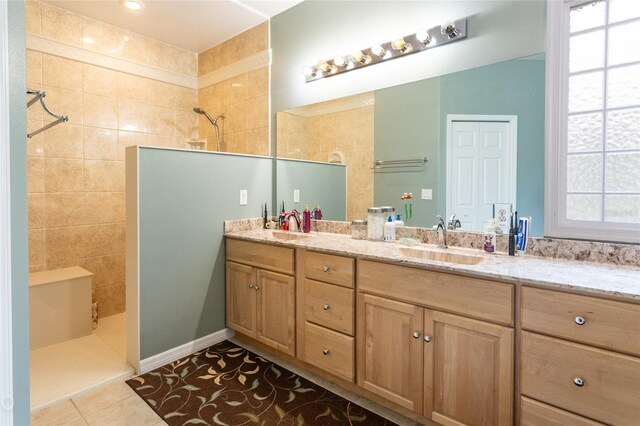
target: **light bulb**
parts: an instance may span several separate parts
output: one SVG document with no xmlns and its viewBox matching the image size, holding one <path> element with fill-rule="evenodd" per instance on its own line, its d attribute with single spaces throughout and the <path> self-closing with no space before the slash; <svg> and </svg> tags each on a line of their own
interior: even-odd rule
<svg viewBox="0 0 640 426">
<path fill-rule="evenodd" d="M 455 38 L 459 34 L 457 29 L 455 27 L 453 22 L 445 22 L 441 27 L 441 33 L 446 36 L 450 39 Z"/>
<path fill-rule="evenodd" d="M 420 42 L 425 45 L 425 46 L 430 44 L 431 42 L 431 37 L 426 29 L 419 29 L 416 33 L 416 39 Z"/>
<path fill-rule="evenodd" d="M 321 71 L 326 73 L 327 72 L 331 69 L 330 68 L 329 64 L 325 61 L 320 61 L 317 66 Z"/>
<path fill-rule="evenodd" d="M 363 55 L 362 51 L 358 51 L 351 54 L 352 58 L 355 62 L 364 63 L 364 53 Z"/>
<path fill-rule="evenodd" d="M 409 44 L 405 42 L 403 38 L 395 39 L 392 43 L 392 48 L 400 51 L 405 52 L 410 46 Z"/>
<path fill-rule="evenodd" d="M 126 8 L 133 11 L 137 11 L 141 10 L 144 6 L 144 4 L 139 0 L 121 0 L 121 4 Z"/>
<path fill-rule="evenodd" d="M 314 77 L 317 73 L 316 69 L 312 67 L 308 66 L 304 66 L 302 70 L 303 74 L 308 77 Z"/>
<path fill-rule="evenodd" d="M 372 53 L 377 56 L 382 57 L 384 56 L 386 52 L 384 48 L 380 45 L 375 45 L 371 47 L 371 49 Z"/>
<path fill-rule="evenodd" d="M 344 57 L 339 55 L 333 59 L 334 64 L 338 67 L 342 67 L 346 65 L 346 61 Z"/>
</svg>

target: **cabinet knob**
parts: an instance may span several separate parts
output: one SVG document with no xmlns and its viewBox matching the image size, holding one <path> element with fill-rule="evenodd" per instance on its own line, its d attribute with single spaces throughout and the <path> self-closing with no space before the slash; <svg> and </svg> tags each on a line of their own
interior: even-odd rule
<svg viewBox="0 0 640 426">
<path fill-rule="evenodd" d="M 584 386 L 584 380 L 578 377 L 577 377 L 573 379 L 574 384 L 579 387 L 580 387 Z"/>
<path fill-rule="evenodd" d="M 323 304 L 323 310 L 325 310 L 325 311 L 329 309 L 329 305 L 327 304 Z"/>
<path fill-rule="evenodd" d="M 326 265 L 325 264 L 322 268 L 323 272 L 327 272 L 329 271 L 329 267 Z"/>
<path fill-rule="evenodd" d="M 412 334 L 412 337 L 416 339 L 420 338 L 420 332 L 416 331 L 415 330 Z"/>
<path fill-rule="evenodd" d="M 249 284 L 249 289 L 254 289 L 254 285 L 253 284 Z"/>
<path fill-rule="evenodd" d="M 261 288 L 257 285 L 254 285 L 254 290 L 256 290 L 256 291 L 260 289 Z"/>
<path fill-rule="evenodd" d="M 329 353 L 329 349 L 323 349 L 323 355 L 327 356 Z"/>
<path fill-rule="evenodd" d="M 425 335 L 424 337 L 424 341 L 427 343 L 431 342 L 432 339 L 431 336 Z"/>
<path fill-rule="evenodd" d="M 583 317 L 579 316 L 576 316 L 574 320 L 577 325 L 582 325 L 586 323 L 586 321 Z"/>
</svg>

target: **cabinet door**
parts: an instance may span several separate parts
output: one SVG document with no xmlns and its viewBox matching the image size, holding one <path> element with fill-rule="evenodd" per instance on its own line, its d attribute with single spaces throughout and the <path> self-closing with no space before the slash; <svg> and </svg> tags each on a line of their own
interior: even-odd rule
<svg viewBox="0 0 640 426">
<path fill-rule="evenodd" d="M 295 356 L 295 291 L 294 278 L 289 276 L 257 269 L 257 316 L 256 339 L 266 344 L 290 355 Z"/>
<path fill-rule="evenodd" d="M 256 333 L 256 293 L 255 289 L 256 277 L 256 269 L 251 267 L 227 261 L 226 266 L 226 310 L 227 326 L 239 332 L 251 337 L 255 337 Z"/>
<path fill-rule="evenodd" d="M 425 310 L 424 319 L 425 328 L 424 349 L 425 394 L 424 407 L 424 416 L 444 425 L 513 425 L 513 411 L 513 330 L 505 327 L 435 311 Z"/>
<path fill-rule="evenodd" d="M 358 369 L 357 374 L 358 385 L 387 399 L 418 413 L 422 412 L 423 373 L 422 314 L 423 309 L 409 304 L 398 302 L 375 296 L 359 293 L 358 298 L 358 326 L 357 339 L 358 343 L 357 360 Z"/>
</svg>

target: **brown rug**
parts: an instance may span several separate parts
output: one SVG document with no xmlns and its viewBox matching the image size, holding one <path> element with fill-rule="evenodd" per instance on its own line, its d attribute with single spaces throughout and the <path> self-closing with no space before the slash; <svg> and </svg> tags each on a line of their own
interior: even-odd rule
<svg viewBox="0 0 640 426">
<path fill-rule="evenodd" d="M 125 382 L 170 425 L 264 425 L 391 425 L 395 424 L 231 342 L 225 341 L 190 356 L 131 379 Z"/>
</svg>

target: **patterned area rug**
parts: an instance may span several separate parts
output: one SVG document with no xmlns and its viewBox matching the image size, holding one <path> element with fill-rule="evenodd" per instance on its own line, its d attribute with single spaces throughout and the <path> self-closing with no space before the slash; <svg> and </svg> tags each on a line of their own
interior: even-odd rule
<svg viewBox="0 0 640 426">
<path fill-rule="evenodd" d="M 393 425 L 395 424 L 235 344 L 225 341 L 170 364 L 128 380 L 127 384 L 157 412 L 170 425 L 267 425 Z"/>
</svg>

